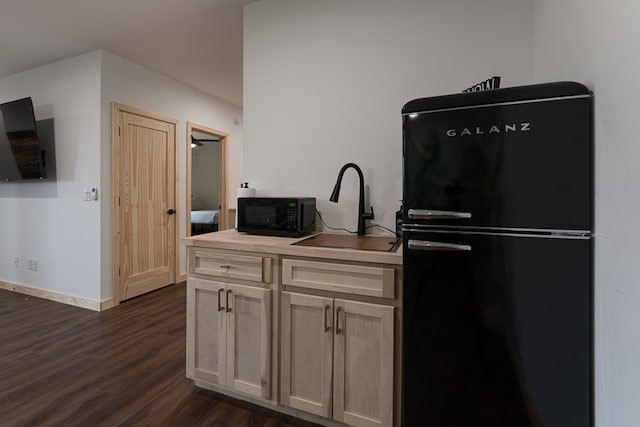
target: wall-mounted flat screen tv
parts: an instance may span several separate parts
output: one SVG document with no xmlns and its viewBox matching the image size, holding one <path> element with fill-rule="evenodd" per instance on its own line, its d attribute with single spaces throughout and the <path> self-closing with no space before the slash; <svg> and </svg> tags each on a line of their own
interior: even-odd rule
<svg viewBox="0 0 640 427">
<path fill-rule="evenodd" d="M 0 182 L 30 180 L 41 180 L 46 179 L 46 175 L 44 153 L 41 149 L 37 131 L 32 101 L 30 97 L 0 104 Z"/>
</svg>

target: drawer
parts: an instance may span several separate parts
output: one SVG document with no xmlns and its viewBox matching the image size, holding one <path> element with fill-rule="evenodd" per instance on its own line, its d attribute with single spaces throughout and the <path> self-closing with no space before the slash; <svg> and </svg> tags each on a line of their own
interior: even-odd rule
<svg viewBox="0 0 640 427">
<path fill-rule="evenodd" d="M 194 273 L 225 278 L 239 279 L 256 282 L 272 283 L 272 267 L 271 258 L 266 257 L 241 255 L 218 252 L 199 251 L 195 250 L 192 254 L 190 261 L 190 271 Z"/>
<path fill-rule="evenodd" d="M 308 261 L 292 259 L 284 259 L 282 263 L 283 271 L 283 284 L 293 286 L 354 294 L 390 298 L 394 298 L 395 290 L 395 272 L 393 268 L 375 267 L 324 262 Z"/>
</svg>

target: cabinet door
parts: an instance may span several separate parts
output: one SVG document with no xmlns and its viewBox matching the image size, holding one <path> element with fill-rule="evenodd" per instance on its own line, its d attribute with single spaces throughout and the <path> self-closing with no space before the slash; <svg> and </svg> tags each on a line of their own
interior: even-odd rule
<svg viewBox="0 0 640 427">
<path fill-rule="evenodd" d="M 326 417 L 331 417 L 331 398 L 333 347 L 333 299 L 287 292 L 283 292 L 281 297 L 282 305 L 282 347 L 281 404 Z"/>
<path fill-rule="evenodd" d="M 271 334 L 270 313 L 271 301 L 271 290 L 234 284 L 227 284 L 225 294 L 227 318 L 227 386 L 240 392 L 268 399 L 270 395 L 270 357 L 271 351 L 270 342 Z"/>
<path fill-rule="evenodd" d="M 187 350 L 187 377 L 193 379 L 200 379 L 208 382 L 222 384 L 226 384 L 226 371 L 224 367 L 225 353 L 226 326 L 225 305 L 224 298 L 225 284 L 211 281 L 189 278 L 187 285 Z"/>
<path fill-rule="evenodd" d="M 393 421 L 393 321 L 394 307 L 378 305 L 336 299 L 334 304 L 336 319 L 335 327 L 334 356 L 333 418 L 353 426 L 391 426 Z"/>
</svg>

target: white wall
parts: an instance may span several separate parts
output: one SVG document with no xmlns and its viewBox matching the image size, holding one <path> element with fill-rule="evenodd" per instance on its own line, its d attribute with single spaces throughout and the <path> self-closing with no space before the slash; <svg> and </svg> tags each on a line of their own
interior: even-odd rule
<svg viewBox="0 0 640 427">
<path fill-rule="evenodd" d="M 394 213 L 400 205 L 402 170 L 401 107 L 413 98 L 456 92 L 494 75 L 503 76 L 503 86 L 525 84 L 531 81 L 532 6 L 530 0 L 461 0 L 403 1 L 373 0 L 325 1 L 264 0 L 244 6 L 244 57 L 245 179 L 263 195 L 307 195 L 317 197 L 319 210 L 330 225 L 355 230 L 357 211 L 357 175 L 351 169 L 345 175 L 339 204 L 328 201 L 340 167 L 347 162 L 356 162 L 363 170 L 378 224 L 394 229 Z"/>
<path fill-rule="evenodd" d="M 242 116 L 241 108 L 200 92 L 195 89 L 104 51 L 96 51 L 0 79 L 0 102 L 31 96 L 34 103 L 36 120 L 53 119 L 57 179 L 47 182 L 0 183 L 0 280 L 98 301 L 112 298 L 111 170 L 111 102 L 117 102 L 178 119 L 179 228 L 181 237 L 186 233 L 186 122 L 191 121 L 228 133 L 230 207 L 235 207 L 235 188 L 242 178 L 242 152 L 243 134 L 242 123 L 235 125 L 232 118 Z M 96 202 L 83 202 L 84 189 L 98 187 L 100 199 Z M 181 244 L 179 272 L 186 273 L 186 250 Z M 28 258 L 38 258 L 38 271 L 27 271 Z M 14 256 L 20 257 L 20 268 L 13 268 Z"/>
<path fill-rule="evenodd" d="M 595 259 L 595 288 L 596 426 L 613 427 L 637 426 L 640 419 L 640 275 L 640 227 L 636 226 L 640 217 L 640 147 L 637 136 L 640 60 L 637 54 L 640 31 L 637 20 L 640 15 L 640 3 L 623 0 L 600 1 L 590 0 L 534 0 L 534 77 L 536 81 L 575 80 L 586 83 L 595 93 Z"/>
<path fill-rule="evenodd" d="M 265 0 L 245 6 L 245 178 L 265 193 L 308 194 L 318 196 L 320 209 L 331 223 L 355 228 L 355 184 L 343 184 L 343 198 L 337 207 L 326 202 L 339 167 L 348 160 L 360 163 L 372 188 L 372 201 L 378 215 L 384 210 L 383 225 L 392 225 L 391 213 L 400 195 L 400 107 L 411 98 L 457 91 L 469 83 L 497 74 L 503 76 L 503 86 L 571 79 L 587 84 L 595 92 L 596 247 L 595 284 L 596 346 L 596 426 L 635 426 L 640 418 L 640 333 L 640 269 L 639 229 L 633 226 L 640 214 L 640 170 L 637 166 L 640 150 L 636 137 L 639 60 L 636 54 L 640 31 L 636 20 L 640 13 L 640 3 L 622 0 L 607 2 L 569 0 L 483 1 L 347 1 L 302 2 L 279 0 Z M 350 201 L 345 200 L 348 187 L 354 188 Z"/>
<path fill-rule="evenodd" d="M 57 179 L 49 182 L 29 182 L 0 184 L 0 280 L 95 300 L 100 300 L 100 203 L 83 201 L 84 188 L 98 186 L 100 182 L 100 54 L 94 52 L 0 79 L 0 103 L 29 96 L 33 99 L 36 120 L 53 119 Z M 27 271 L 27 258 L 38 258 L 38 271 Z M 20 266 L 16 270 L 12 264 L 13 256 L 20 257 Z"/>
<path fill-rule="evenodd" d="M 180 200 L 177 209 L 181 237 L 186 235 L 186 159 L 187 147 L 186 122 L 190 121 L 211 128 L 228 133 L 229 179 L 229 208 L 235 208 L 235 183 L 240 182 L 242 174 L 243 133 L 242 120 L 238 126 L 233 123 L 233 117 L 242 118 L 242 109 L 219 99 L 205 94 L 193 88 L 102 50 L 101 136 L 102 150 L 101 174 L 103 194 L 111 195 L 111 103 L 116 102 L 173 118 L 178 119 L 177 134 L 179 161 L 178 168 Z M 103 197 L 101 226 L 102 232 L 102 281 L 101 294 L 104 298 L 112 296 L 111 271 L 112 260 L 111 251 L 111 202 Z M 186 274 L 186 250 L 184 245 L 180 245 L 180 260 L 179 271 Z"/>
</svg>

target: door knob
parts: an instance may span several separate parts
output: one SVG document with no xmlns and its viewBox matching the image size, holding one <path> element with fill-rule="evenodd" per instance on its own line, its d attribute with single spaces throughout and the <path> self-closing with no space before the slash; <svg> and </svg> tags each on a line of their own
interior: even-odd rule
<svg viewBox="0 0 640 427">
<path fill-rule="evenodd" d="M 169 215 L 173 215 L 177 212 L 173 209 L 170 209 L 165 212 Z"/>
</svg>

